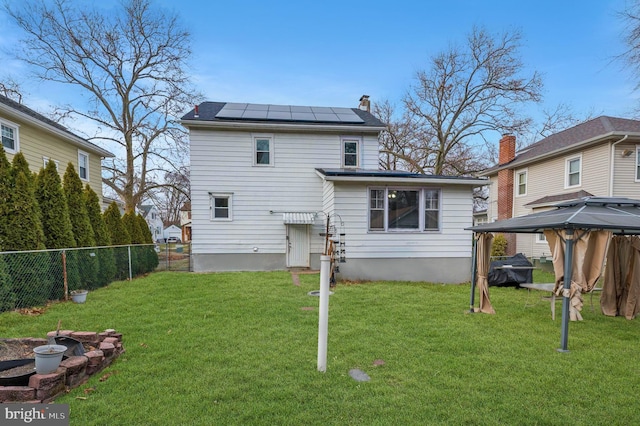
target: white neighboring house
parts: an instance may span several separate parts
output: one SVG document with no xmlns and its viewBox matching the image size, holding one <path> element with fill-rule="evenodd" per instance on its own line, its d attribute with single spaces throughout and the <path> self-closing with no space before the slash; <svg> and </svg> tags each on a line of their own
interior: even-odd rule
<svg viewBox="0 0 640 426">
<path fill-rule="evenodd" d="M 318 269 L 325 246 L 325 231 L 328 218 L 337 235 L 343 233 L 345 263 L 340 263 L 340 278 L 355 280 L 403 280 L 457 283 L 470 280 L 472 233 L 463 229 L 472 225 L 472 188 L 486 184 L 486 180 L 425 175 L 396 171 L 378 171 L 378 135 L 386 126 L 369 112 L 367 97 L 362 97 L 360 108 L 337 108 L 214 102 L 203 102 L 181 119 L 190 132 L 192 251 L 194 271 L 273 270 L 297 267 Z"/>
<path fill-rule="evenodd" d="M 172 224 L 164 229 L 163 236 L 165 240 L 172 237 L 177 239 L 177 241 L 181 241 L 182 233 L 182 232 L 181 228 L 177 226 Z"/>
<path fill-rule="evenodd" d="M 163 238 L 163 223 L 158 210 L 154 205 L 141 205 L 140 208 L 140 212 L 146 221 L 148 225 L 154 242 L 157 242 L 158 240 Z"/>
</svg>

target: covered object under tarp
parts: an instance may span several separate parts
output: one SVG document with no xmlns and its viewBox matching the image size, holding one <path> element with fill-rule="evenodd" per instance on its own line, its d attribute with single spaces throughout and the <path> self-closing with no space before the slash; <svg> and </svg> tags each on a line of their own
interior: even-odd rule
<svg viewBox="0 0 640 426">
<path fill-rule="evenodd" d="M 533 277 L 532 265 L 523 253 L 519 253 L 511 257 L 501 260 L 492 261 L 490 267 L 488 278 L 488 282 L 489 286 L 513 286 L 517 288 L 520 284 L 533 282 Z"/>
<path fill-rule="evenodd" d="M 608 197 L 586 197 L 560 203 L 551 210 L 466 228 L 475 232 L 477 240 L 484 233 L 545 233 L 550 244 L 556 278 L 556 293 L 563 296 L 561 340 L 561 351 L 567 351 L 568 325 L 570 317 L 575 316 L 578 320 L 581 304 L 581 294 L 592 290 L 601 273 L 608 246 L 624 248 L 609 253 L 602 298 L 602 309 L 605 314 L 632 317 L 640 311 L 640 239 L 628 236 L 640 234 L 640 200 Z M 477 275 L 479 290 L 488 299 L 488 289 L 481 288 L 480 270 L 473 270 L 471 302 L 472 308 Z M 481 259 L 474 259 L 474 264 L 479 264 Z M 611 244 L 612 235 L 616 236 Z"/>
</svg>

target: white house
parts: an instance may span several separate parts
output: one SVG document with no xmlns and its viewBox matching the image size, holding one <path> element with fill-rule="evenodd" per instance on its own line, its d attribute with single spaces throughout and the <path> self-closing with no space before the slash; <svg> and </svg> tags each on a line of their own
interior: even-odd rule
<svg viewBox="0 0 640 426">
<path fill-rule="evenodd" d="M 140 212 L 146 221 L 152 236 L 153 241 L 155 242 L 163 238 L 163 223 L 158 210 L 154 205 L 141 205 L 140 208 Z"/>
<path fill-rule="evenodd" d="M 338 108 L 215 102 L 204 102 L 183 117 L 182 122 L 190 131 L 192 247 L 194 271 L 273 270 L 297 267 L 318 269 L 320 256 L 325 251 L 327 222 L 341 256 L 346 262 L 340 264 L 340 278 L 356 280 L 422 280 L 453 283 L 470 280 L 471 233 L 463 229 L 472 225 L 472 188 L 487 183 L 480 179 L 447 177 L 378 170 L 378 135 L 386 126 L 368 111 L 368 98 L 363 96 L 360 108 Z"/>
<path fill-rule="evenodd" d="M 181 239 L 182 235 L 182 231 L 180 227 L 177 226 L 172 224 L 164 229 L 163 236 L 165 240 L 169 238 L 175 238 L 179 241 L 183 241 Z"/>
</svg>

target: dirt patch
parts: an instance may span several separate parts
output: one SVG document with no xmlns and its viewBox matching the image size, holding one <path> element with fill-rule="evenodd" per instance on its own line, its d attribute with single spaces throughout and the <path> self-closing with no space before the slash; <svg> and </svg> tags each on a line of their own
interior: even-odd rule
<svg viewBox="0 0 640 426">
<path fill-rule="evenodd" d="M 15 340 L 12 341 L 0 341 L 0 361 L 3 361 L 17 359 L 34 358 L 33 348 L 40 344 L 29 344 Z"/>
</svg>

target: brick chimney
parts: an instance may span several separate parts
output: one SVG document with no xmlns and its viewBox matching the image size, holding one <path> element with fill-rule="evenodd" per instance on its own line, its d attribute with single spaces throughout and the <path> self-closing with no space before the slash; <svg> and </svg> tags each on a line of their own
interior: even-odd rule
<svg viewBox="0 0 640 426">
<path fill-rule="evenodd" d="M 514 180 L 514 170 L 510 168 L 506 168 L 498 171 L 498 183 L 497 216 L 498 220 L 502 220 L 511 218 L 513 214 Z M 514 135 L 504 134 L 500 140 L 499 145 L 499 165 L 505 165 L 515 158 L 516 139 Z M 507 241 L 507 255 L 511 256 L 516 253 L 516 234 L 504 234 Z"/>
<path fill-rule="evenodd" d="M 365 111 L 370 112 L 370 103 L 369 96 L 367 95 L 362 95 L 359 101 L 360 101 L 359 107 L 358 108 Z"/>
</svg>

